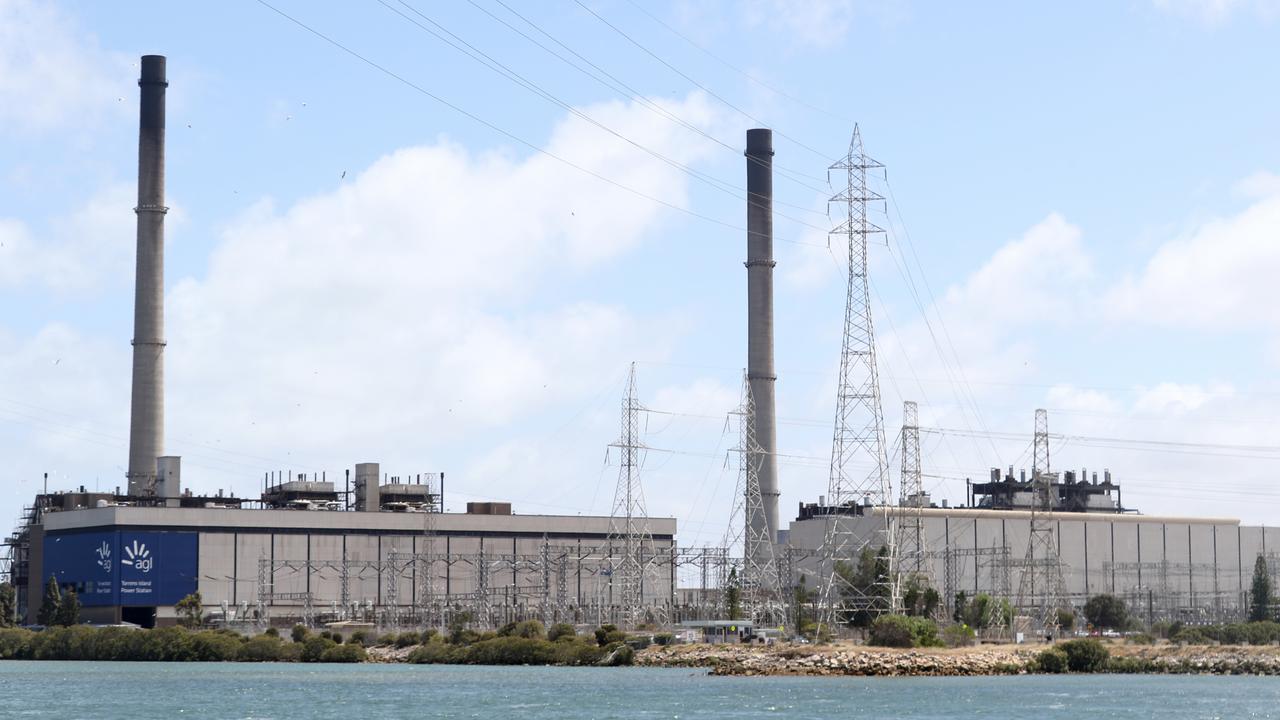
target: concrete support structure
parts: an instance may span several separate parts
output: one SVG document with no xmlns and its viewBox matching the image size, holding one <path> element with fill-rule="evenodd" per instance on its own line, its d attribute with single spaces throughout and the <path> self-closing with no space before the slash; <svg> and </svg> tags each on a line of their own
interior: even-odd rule
<svg viewBox="0 0 1280 720">
<path fill-rule="evenodd" d="M 177 456 L 163 456 L 156 459 L 156 496 L 165 499 L 165 505 L 169 507 L 179 507 L 181 495 L 181 458 Z"/>
<path fill-rule="evenodd" d="M 165 347 L 163 309 L 164 277 L 164 178 L 166 60 L 164 56 L 147 55 L 141 58 L 139 155 L 137 222 L 137 246 L 129 461 L 127 474 L 129 495 L 151 495 L 155 493 L 157 458 L 163 454 L 164 436 L 163 352 Z"/>
<path fill-rule="evenodd" d="M 354 503 L 354 510 L 375 512 L 379 510 L 381 505 L 380 490 L 380 463 L 358 463 L 355 468 Z"/>
<path fill-rule="evenodd" d="M 768 129 L 749 129 L 746 136 L 747 180 L 747 249 L 748 297 L 748 377 L 755 408 L 755 431 L 760 457 L 753 465 L 759 468 L 759 482 L 764 510 L 763 516 L 770 541 L 776 542 L 779 525 L 778 504 L 779 493 L 777 477 L 773 308 L 773 261 L 772 202 L 772 132 Z"/>
</svg>

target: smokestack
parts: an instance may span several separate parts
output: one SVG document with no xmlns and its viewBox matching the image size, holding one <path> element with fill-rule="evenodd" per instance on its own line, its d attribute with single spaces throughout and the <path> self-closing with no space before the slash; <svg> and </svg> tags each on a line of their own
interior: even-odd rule
<svg viewBox="0 0 1280 720">
<path fill-rule="evenodd" d="M 779 528 L 776 446 L 773 308 L 773 288 L 772 175 L 772 132 L 768 129 L 749 129 L 746 134 L 747 182 L 747 258 L 746 265 L 748 276 L 748 357 L 747 372 L 755 407 L 755 426 L 757 441 L 764 458 L 758 458 L 759 481 L 769 539 L 776 543 Z"/>
<path fill-rule="evenodd" d="M 164 410 L 163 393 L 163 352 L 165 347 L 163 321 L 164 218 L 167 210 L 164 204 L 164 166 L 166 58 L 157 54 L 141 57 L 139 151 L 137 225 L 137 245 L 129 463 L 127 475 L 129 495 L 153 494 L 155 488 L 157 460 L 163 453 Z"/>
</svg>

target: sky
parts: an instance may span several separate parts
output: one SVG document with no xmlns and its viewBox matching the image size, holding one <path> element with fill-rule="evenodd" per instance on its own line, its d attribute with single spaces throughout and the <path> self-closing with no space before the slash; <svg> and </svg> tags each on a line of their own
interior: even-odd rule
<svg viewBox="0 0 1280 720">
<path fill-rule="evenodd" d="M 966 478 L 984 480 L 991 467 L 1029 467 L 1034 409 L 1049 410 L 1052 469 L 1111 470 L 1129 507 L 1151 514 L 1236 517 L 1247 523 L 1279 523 L 1280 318 L 1272 299 L 1280 269 L 1280 4 L 1272 0 L 1131 0 L 1061 4 L 835 0 L 492 0 L 172 3 L 0 1 L 0 518 L 16 519 L 49 473 L 49 489 L 123 486 L 127 456 L 137 158 L 138 56 L 168 56 L 166 324 L 166 452 L 183 456 L 183 486 L 256 498 L 265 472 L 341 474 L 358 462 L 378 462 L 393 476 L 445 471 L 448 510 L 472 500 L 508 500 L 519 514 L 608 514 L 615 495 L 622 392 L 632 362 L 643 406 L 644 491 L 650 515 L 678 518 L 681 545 L 719 544 L 724 535 L 737 479 L 735 410 L 746 356 L 744 130 L 774 128 L 778 449 L 783 523 L 827 491 L 845 291 L 845 238 L 829 236 L 828 198 L 841 189 L 826 169 L 845 153 L 856 122 L 868 154 L 885 164 L 871 220 L 888 230 L 869 247 L 885 438 L 894 446 L 905 400 L 919 403 L 924 483 L 936 500 L 964 503 Z"/>
</svg>

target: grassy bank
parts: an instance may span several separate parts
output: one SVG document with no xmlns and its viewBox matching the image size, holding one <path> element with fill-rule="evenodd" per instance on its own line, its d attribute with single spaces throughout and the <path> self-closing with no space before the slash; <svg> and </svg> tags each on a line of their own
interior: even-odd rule
<svg viewBox="0 0 1280 720">
<path fill-rule="evenodd" d="M 251 637 L 229 630 L 189 630 L 180 626 L 150 630 L 117 627 L 95 628 L 87 626 L 55 627 L 38 632 L 14 628 L 0 629 L 0 660 L 73 660 L 171 662 L 324 662 L 357 663 L 371 659 L 367 648 L 401 649 L 400 659 L 419 664 L 550 665 L 630 665 L 635 651 L 625 643 L 626 636 L 608 625 L 591 635 L 579 636 L 571 625 L 556 625 L 548 633 L 537 621 L 509 625 L 496 632 L 479 633 L 458 626 L 443 636 L 433 630 L 374 636 L 362 630 L 345 637 L 337 632 L 315 632 L 298 625 L 284 638 L 275 629 Z"/>
</svg>

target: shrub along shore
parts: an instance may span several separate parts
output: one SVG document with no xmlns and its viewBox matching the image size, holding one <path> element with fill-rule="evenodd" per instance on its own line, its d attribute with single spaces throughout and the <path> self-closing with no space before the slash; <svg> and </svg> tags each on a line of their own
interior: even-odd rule
<svg viewBox="0 0 1280 720">
<path fill-rule="evenodd" d="M 198 630 L 176 627 L 147 630 L 121 627 L 55 626 L 39 632 L 20 628 L 0 628 L 0 660 L 71 660 L 181 662 L 312 662 L 355 663 L 370 660 L 368 648 L 408 649 L 406 662 L 426 664 L 440 663 L 500 665 L 630 665 L 635 651 L 625 643 L 626 636 L 612 626 L 604 626 L 588 636 L 579 636 L 572 625 L 554 625 L 548 633 L 537 620 L 511 624 L 496 632 L 481 633 L 455 626 L 444 636 L 433 630 L 376 636 L 361 629 L 347 636 L 335 631 L 312 631 L 299 624 L 284 638 L 275 628 L 252 637 L 228 629 Z"/>
</svg>

